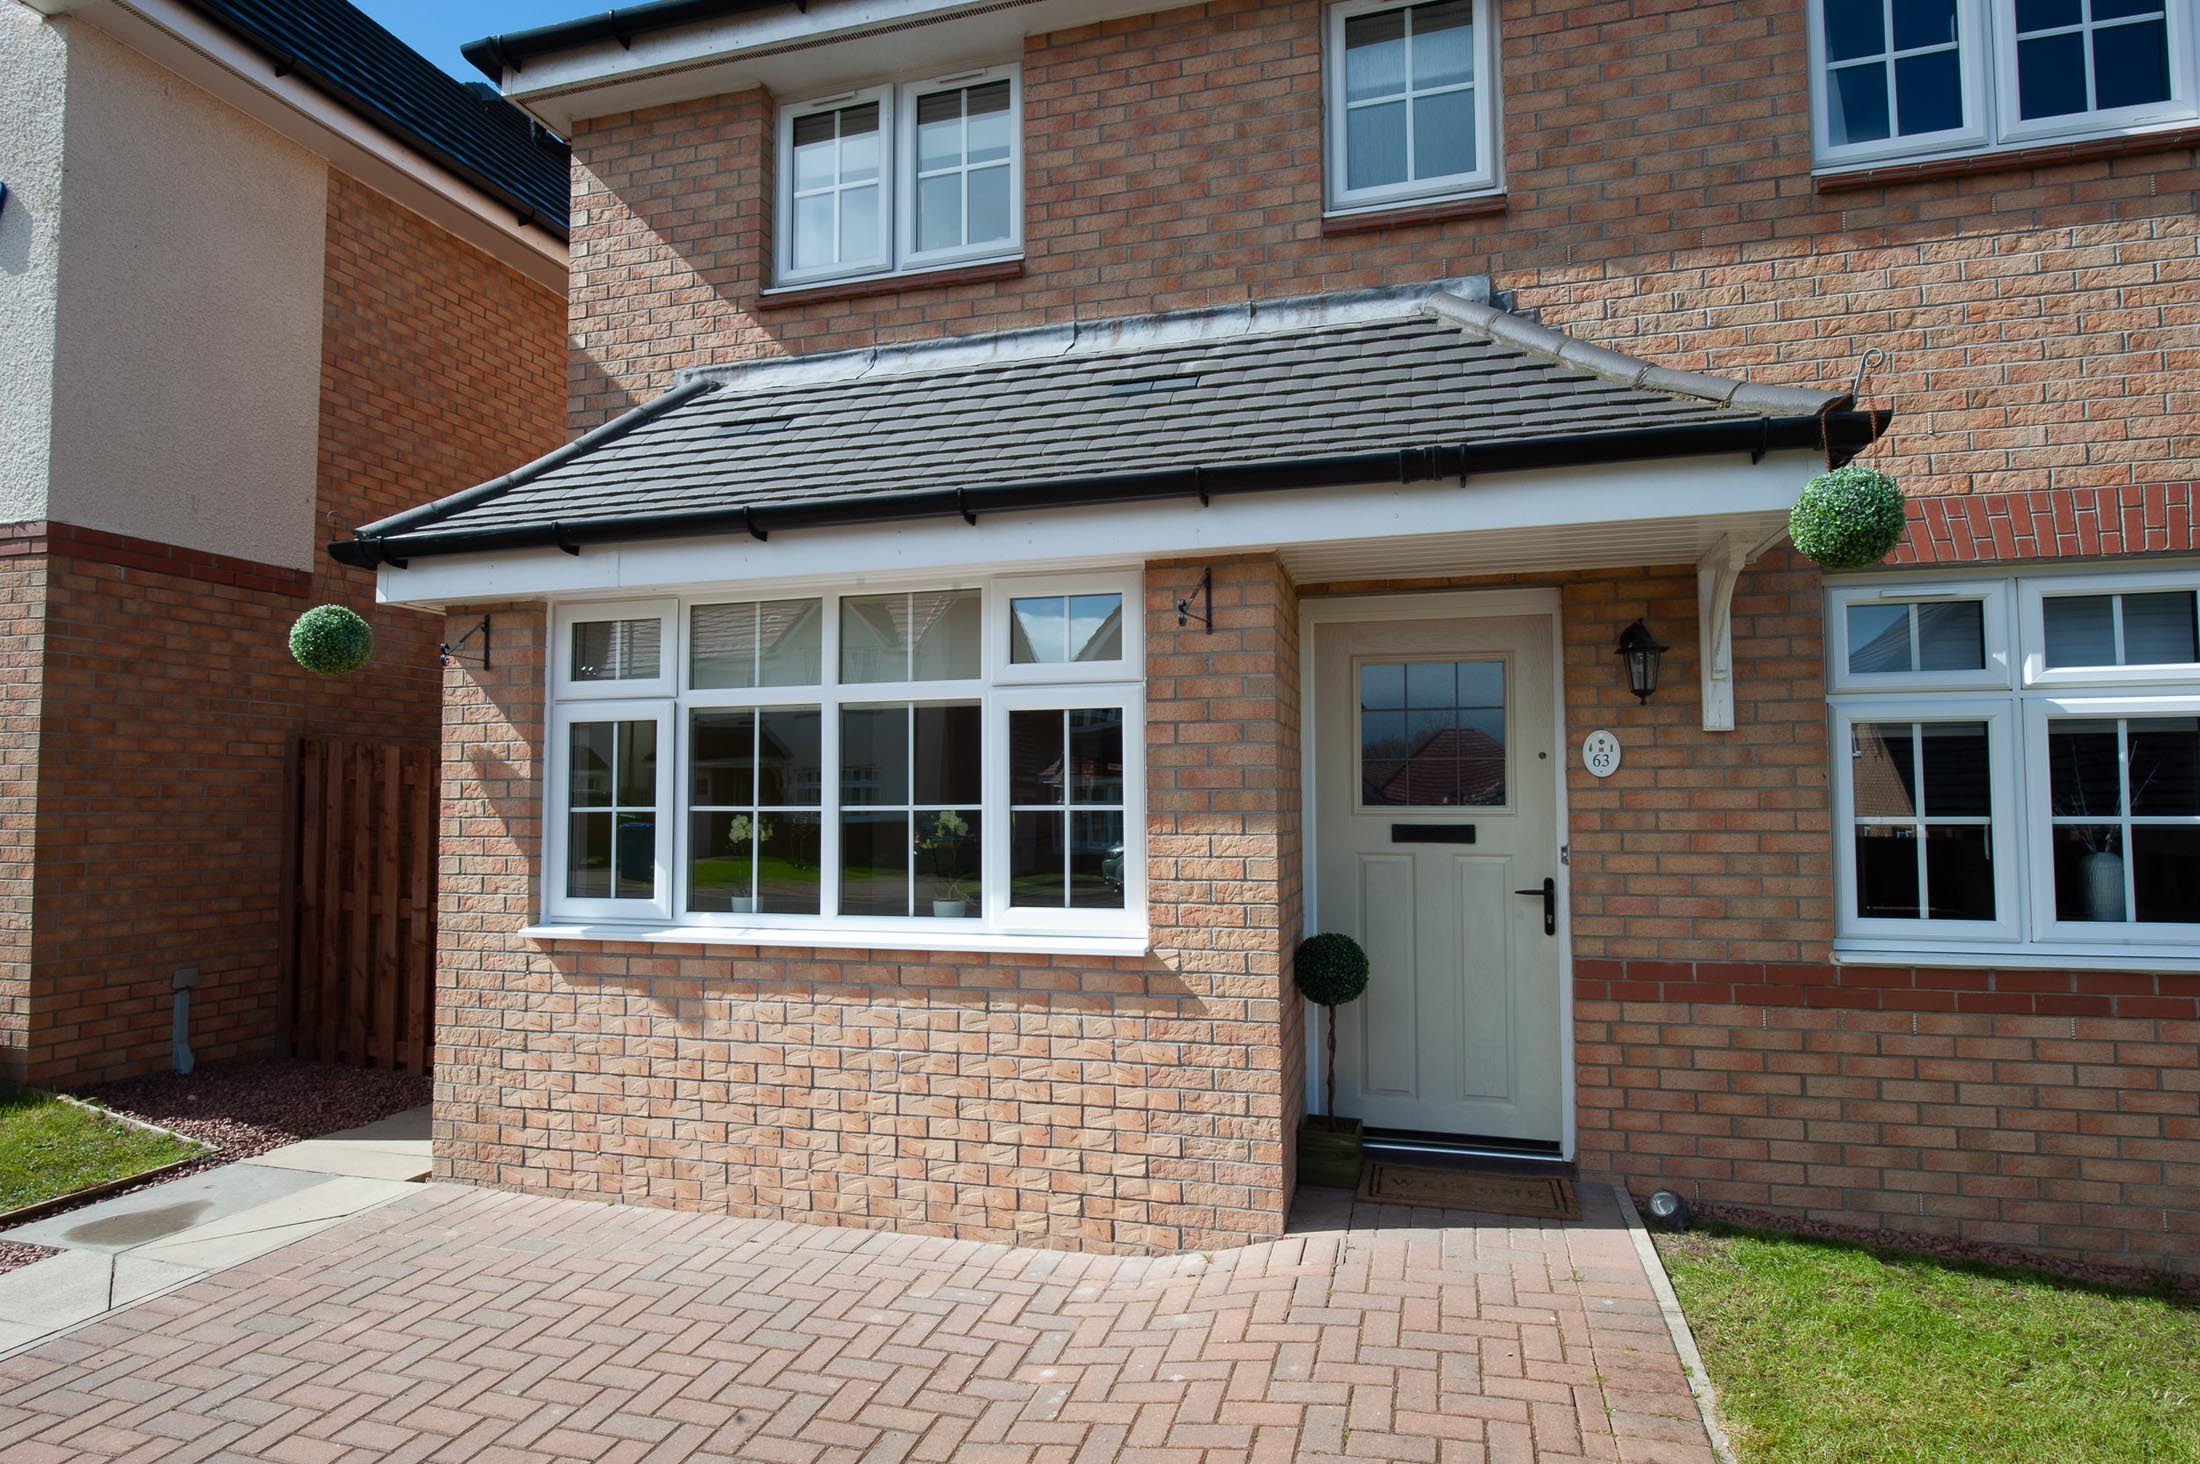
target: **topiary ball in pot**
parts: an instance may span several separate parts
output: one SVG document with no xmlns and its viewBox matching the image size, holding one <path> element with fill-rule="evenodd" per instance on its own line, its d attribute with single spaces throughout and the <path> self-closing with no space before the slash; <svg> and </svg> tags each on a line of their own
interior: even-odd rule
<svg viewBox="0 0 2200 1464">
<path fill-rule="evenodd" d="M 291 652 L 300 665 L 321 675 L 342 675 L 358 670 L 371 657 L 374 636 L 367 621 L 346 606 L 320 605 L 305 612 L 294 622 L 289 639 Z"/>
<path fill-rule="evenodd" d="M 1828 570 L 1860 569 L 1880 562 L 1901 541 L 1906 528 L 1905 495 L 1893 479 L 1871 467 L 1852 463 L 1814 478 L 1804 486 L 1790 514 L 1790 536 L 1799 552 Z"/>
<path fill-rule="evenodd" d="M 1370 962 L 1359 943 L 1343 933 L 1331 932 L 1308 937 L 1298 948 L 1294 964 L 1296 985 L 1305 997 L 1319 1005 L 1332 1008 L 1353 1001 L 1364 993 L 1369 983 Z"/>
</svg>

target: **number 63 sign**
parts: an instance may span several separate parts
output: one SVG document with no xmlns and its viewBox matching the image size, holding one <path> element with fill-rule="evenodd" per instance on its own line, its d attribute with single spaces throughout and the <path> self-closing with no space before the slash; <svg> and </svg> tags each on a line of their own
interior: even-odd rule
<svg viewBox="0 0 2200 1464">
<path fill-rule="evenodd" d="M 1620 766 L 1622 758 L 1621 743 L 1610 730 L 1598 729 L 1587 736 L 1582 745 L 1581 754 L 1583 765 L 1592 775 L 1601 779 L 1611 776 Z"/>
</svg>

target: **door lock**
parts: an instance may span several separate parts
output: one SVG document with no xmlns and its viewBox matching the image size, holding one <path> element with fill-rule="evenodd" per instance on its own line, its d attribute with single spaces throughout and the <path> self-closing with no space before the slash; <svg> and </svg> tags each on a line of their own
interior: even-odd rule
<svg viewBox="0 0 2200 1464">
<path fill-rule="evenodd" d="M 1543 903 L 1543 922 L 1544 932 L 1548 937 L 1556 934 L 1556 883 L 1554 877 L 1545 877 L 1539 886 L 1515 890 L 1515 895 L 1540 896 Z"/>
</svg>

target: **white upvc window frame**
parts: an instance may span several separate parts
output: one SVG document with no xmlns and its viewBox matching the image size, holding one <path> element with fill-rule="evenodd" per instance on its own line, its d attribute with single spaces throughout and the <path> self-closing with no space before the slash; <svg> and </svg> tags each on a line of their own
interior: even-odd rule
<svg viewBox="0 0 2200 1464">
<path fill-rule="evenodd" d="M 1024 148 L 1022 124 L 1023 100 L 1020 65 L 1004 64 L 903 83 L 898 87 L 895 155 L 897 268 L 908 273 L 1020 255 L 1022 243 Z M 1009 182 L 1009 233 L 1006 239 L 921 251 L 916 235 L 919 173 L 917 120 L 919 99 L 942 92 L 963 90 L 1005 80 L 1009 86 L 1009 155 L 1006 164 Z M 959 166 L 965 177 L 965 219 L 968 215 L 968 173 L 974 171 L 966 160 Z"/>
<path fill-rule="evenodd" d="M 667 814 L 672 805 L 678 765 L 674 702 L 664 697 L 613 700 L 584 697 L 553 704 L 545 724 L 549 734 L 545 795 L 544 888 L 546 913 L 555 918 L 618 921 L 669 919 L 675 897 L 674 832 Z M 654 895 L 650 900 L 574 897 L 567 893 L 570 828 L 571 727 L 604 722 L 654 722 L 657 728 L 658 750 L 655 784 Z"/>
<path fill-rule="evenodd" d="M 2052 807 L 2049 730 L 2051 720 L 2120 721 L 2150 717 L 2200 717 L 2200 693 L 2176 696 L 2060 695 L 2031 696 L 2024 698 L 2027 814 L 2030 829 L 2032 938 L 2056 946 L 2109 943 L 2134 947 L 2169 947 L 2188 952 L 2200 943 L 2200 923 L 2140 922 L 2133 901 L 2136 874 L 2128 834 L 2133 823 L 2194 823 L 2196 819 L 2134 817 L 2126 810 L 2114 816 L 2085 816 L 2085 823 L 2117 824 L 2124 829 L 2123 868 L 2126 919 L 2120 922 L 2063 921 L 2057 908 L 2050 832 L 2057 820 Z M 2121 775 L 2128 784 L 2127 766 Z"/>
<path fill-rule="evenodd" d="M 1806 13 L 1815 171 L 1831 174 L 1895 161 L 1908 162 L 1998 153 L 2060 142 L 2141 134 L 2191 122 L 2200 115 L 2200 67 L 2195 63 L 2194 30 L 2200 19 L 2200 0 L 2165 0 L 2172 96 L 2163 103 L 2026 121 L 2018 117 L 2017 36 L 2013 0 L 1957 0 L 1958 52 L 1965 125 L 1958 129 L 1837 146 L 1831 143 L 1831 65 L 1825 42 L 1824 0 L 1807 0 Z"/>
<path fill-rule="evenodd" d="M 562 673 L 545 678 L 546 724 L 553 738 L 544 801 L 543 920 L 752 935 L 758 943 L 797 946 L 814 936 L 845 947 L 855 938 L 878 948 L 1047 948 L 1076 940 L 1142 941 L 1147 934 L 1142 573 L 1126 568 L 1116 571 L 867 577 L 859 582 L 735 585 L 649 601 L 563 602 L 553 609 L 557 654 L 569 658 L 570 625 L 595 620 L 660 615 L 671 685 L 648 698 L 636 698 L 631 683 L 574 683 Z M 692 712 L 779 707 L 818 708 L 820 720 L 820 912 L 837 910 L 841 891 L 841 711 L 848 706 L 974 703 L 985 738 L 980 770 L 982 906 L 977 918 L 689 911 L 693 827 Z M 1125 901 L 1122 910 L 1050 910 L 1008 905 L 1009 848 L 1007 710 L 1047 707 L 1125 709 Z M 577 900 L 565 896 L 569 727 L 573 722 L 646 719 L 660 717 L 658 864 L 656 900 Z M 978 677 L 950 680 L 845 683 L 840 679 L 843 601 L 880 595 L 956 591 L 980 592 Z M 813 599 L 821 600 L 820 683 L 797 686 L 694 688 L 689 628 L 697 606 Z M 1120 592 L 1125 607 L 1124 656 L 1120 661 L 1058 663 L 1009 669 L 1006 606 L 1013 595 Z M 588 689 L 605 684 L 620 689 L 616 699 Z"/>
<path fill-rule="evenodd" d="M 1003 62 L 918 78 L 891 78 L 872 85 L 779 105 L 774 125 L 775 197 L 772 292 L 923 273 L 978 263 L 1020 259 L 1024 248 L 1024 167 L 1023 94 L 1020 63 Z M 918 98 L 939 91 L 975 86 L 1004 79 L 1010 83 L 1010 230 L 1009 239 L 919 253 L 916 248 L 916 109 Z M 800 118 L 860 105 L 875 100 L 880 111 L 879 248 L 872 257 L 804 270 L 795 267 L 793 256 L 795 186 L 793 152 L 794 125 Z"/>
<path fill-rule="evenodd" d="M 2159 102 L 2031 120 L 2022 120 L 2017 65 L 2018 36 L 2012 9 L 2007 23 L 1995 27 L 1996 122 L 2000 138 L 2010 145 L 2030 145 L 2082 137 L 2142 131 L 2152 126 L 2192 120 L 2195 116 L 2196 83 L 2193 52 L 2194 0 L 2163 0 L 2171 97 Z M 2101 26 L 2085 25 L 2060 29 L 2086 32 L 2087 86 L 2089 99 L 2093 91 L 2091 34 Z M 2091 0 L 2083 0 L 2081 16 L 2090 14 Z M 1993 0 L 1997 4 L 2009 4 L 2012 0 Z"/>
<path fill-rule="evenodd" d="M 1829 582 L 1824 598 L 1835 867 L 1835 959 L 1867 964 L 2200 970 L 2200 923 L 2060 921 L 2054 897 L 2052 782 L 2048 765 L 2048 722 L 2057 716 L 2105 720 L 2144 716 L 2200 716 L 2200 666 L 2044 668 L 2044 600 L 2052 596 L 2200 591 L 2200 564 L 2115 574 L 2092 566 L 2071 572 L 2044 565 L 2030 572 L 1952 576 L 1940 581 L 1910 581 L 1896 571 Z M 1993 759 L 1997 915 L 2016 920 L 2007 932 L 1979 929 L 1983 922 L 1863 919 L 1855 915 L 1854 790 L 1848 770 L 1851 728 L 1858 722 L 1989 721 Z M 1996 665 L 1990 685 L 1982 672 L 1976 685 L 1949 671 L 1850 676 L 1846 672 L 1846 607 L 1852 604 L 1951 599 L 1984 599 L 1988 660 Z M 2022 910 L 2003 904 L 2002 882 L 2014 877 Z M 2126 908 L 2135 876 L 2126 850 Z M 2090 822 L 2129 824 L 2128 814 Z"/>
<path fill-rule="evenodd" d="M 2019 914 L 2022 892 L 2023 840 L 2018 831 L 2016 784 L 2019 772 L 2013 709 L 2007 697 L 1938 696 L 1929 698 L 1845 698 L 1832 703 L 1832 753 L 1838 764 L 1834 778 L 1835 858 L 1839 898 L 1836 937 L 2004 942 L 2019 940 L 2024 930 Z M 1983 723 L 1987 726 L 1990 767 L 1989 851 L 1994 874 L 1995 919 L 1986 921 L 1916 918 L 1868 918 L 1856 914 L 1857 881 L 1855 832 L 1858 822 L 1853 778 L 1840 771 L 1840 764 L 1851 757 L 1854 728 L 1859 724 Z M 1928 815 L 1921 806 L 1914 816 L 1868 820 L 1873 822 L 1974 824 L 1977 818 Z M 1920 839 L 1920 893 L 1929 896 L 1922 866 L 1925 840 Z"/>
<path fill-rule="evenodd" d="M 2045 604 L 2046 599 L 2182 592 L 2200 596 L 2200 570 L 2131 574 L 2085 574 L 2031 578 L 2019 582 L 2018 611 L 2025 650 L 2022 662 L 2022 686 L 2028 690 L 2080 688 L 2139 688 L 2200 683 L 2200 662 L 2128 666 L 2086 666 L 2050 668 L 2046 665 Z M 2115 611 L 2118 654 L 2123 646 L 2121 599 Z"/>
<path fill-rule="evenodd" d="M 1829 586 L 1826 631 L 1828 676 L 1832 691 L 1907 693 L 1930 691 L 2006 689 L 2010 685 L 2011 659 L 2008 597 L 1998 581 L 1963 581 Z M 1849 670 L 1848 610 L 1856 606 L 1916 606 L 1961 601 L 1980 603 L 1984 648 L 1983 667 L 1973 670 L 1937 670 L 1893 673 L 1856 673 Z M 1912 649 L 1917 652 L 1916 614 L 1911 615 Z"/>
<path fill-rule="evenodd" d="M 999 593 L 988 601 L 989 645 L 997 654 L 989 663 L 994 681 L 1000 685 L 1059 684 L 1067 680 L 1121 680 L 1142 682 L 1144 626 L 1139 575 L 1120 573 L 1066 573 L 1061 575 L 1003 576 L 993 582 Z M 1123 608 L 1122 655 L 1118 660 L 1019 664 L 1012 661 L 1011 603 L 1014 599 L 1088 596 L 1120 594 Z"/>
<path fill-rule="evenodd" d="M 996 928 L 1021 934 L 1139 934 L 1146 926 L 1146 878 L 1143 831 L 1145 826 L 1144 693 L 1140 683 L 1098 681 L 1081 685 L 999 687 L 987 707 L 986 803 L 989 814 L 984 854 L 987 921 Z M 1009 903 L 1011 845 L 1005 816 L 998 839 L 993 834 L 992 809 L 1012 814 L 1007 726 L 1010 713 L 1022 711 L 1060 711 L 1119 708 L 1124 714 L 1124 798 L 1122 809 L 1125 844 L 1122 910 L 1014 906 Z"/>
<path fill-rule="evenodd" d="M 673 602 L 669 598 L 581 604 L 562 607 L 554 618 L 552 653 L 554 658 L 547 681 L 559 700 L 588 699 L 636 699 L 671 695 L 679 672 L 676 662 L 681 655 L 683 642 Z M 660 623 L 660 671 L 655 677 L 625 677 L 606 680 L 579 680 L 572 675 L 574 634 L 576 626 L 611 621 L 657 619 Z"/>
<path fill-rule="evenodd" d="M 1325 216 L 1342 216 L 1495 194 L 1502 190 L 1502 105 L 1497 0 L 1474 0 L 1474 110 L 1476 130 L 1476 167 L 1468 172 L 1358 189 L 1348 187 L 1347 113 L 1345 32 L 1347 20 L 1374 13 L 1409 9 L 1428 0 L 1342 0 L 1330 6 L 1323 20 L 1323 99 Z M 1409 75 L 1407 98 L 1409 168 L 1411 157 L 1411 92 Z"/>
</svg>

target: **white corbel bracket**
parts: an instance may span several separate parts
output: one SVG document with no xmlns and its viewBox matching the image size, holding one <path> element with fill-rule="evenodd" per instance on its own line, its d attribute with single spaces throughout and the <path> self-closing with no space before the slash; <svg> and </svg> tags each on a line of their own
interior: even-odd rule
<svg viewBox="0 0 2200 1464">
<path fill-rule="evenodd" d="M 1703 729 L 1708 732 L 1733 732 L 1736 724 L 1731 611 L 1733 596 L 1744 568 L 1785 538 L 1784 531 L 1754 545 L 1725 534 L 1698 561 L 1698 599 Z"/>
</svg>

